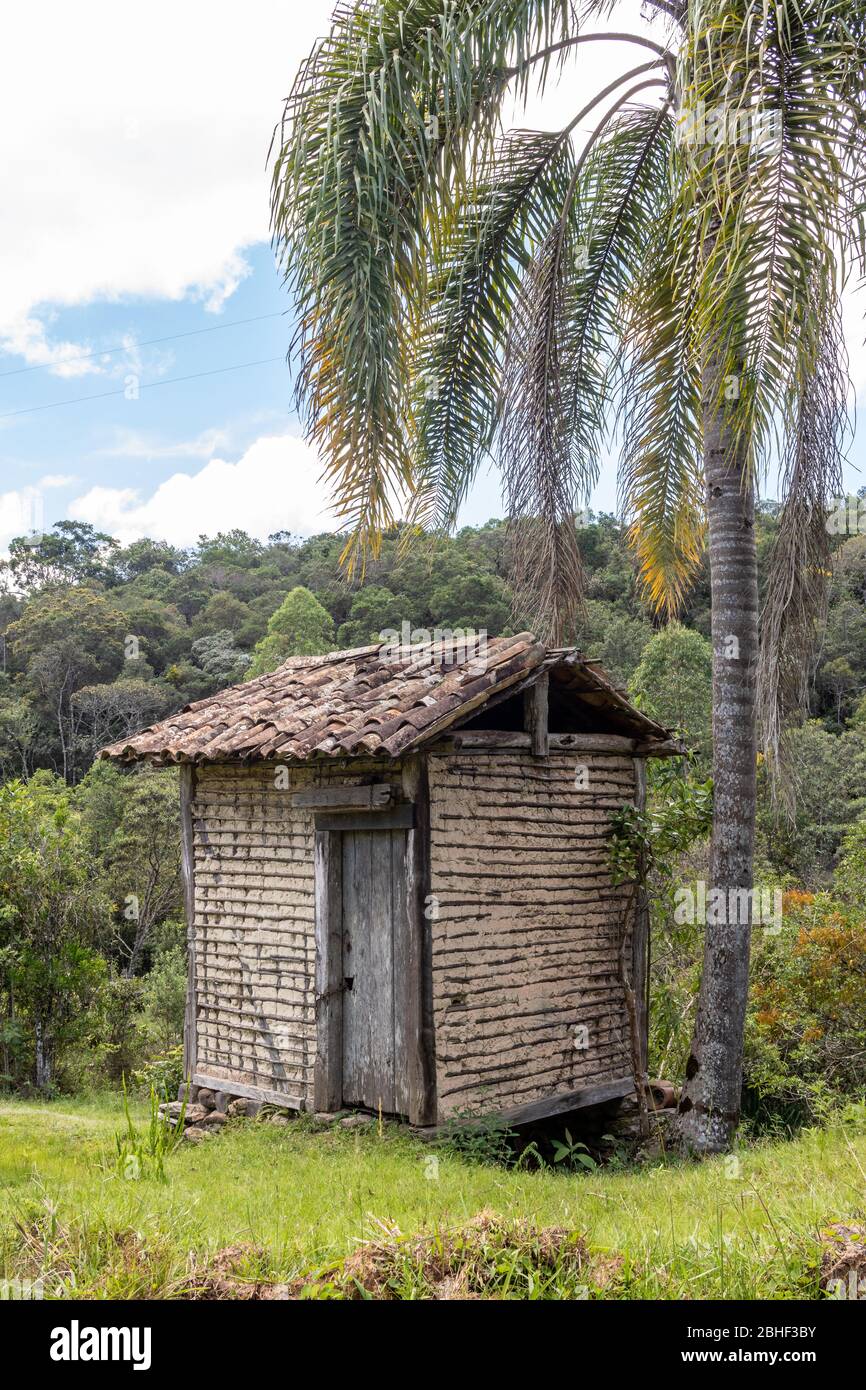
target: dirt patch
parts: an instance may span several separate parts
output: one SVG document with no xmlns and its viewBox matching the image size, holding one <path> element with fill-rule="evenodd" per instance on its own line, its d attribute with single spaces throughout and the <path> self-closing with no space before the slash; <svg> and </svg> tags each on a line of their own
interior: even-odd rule
<svg viewBox="0 0 866 1390">
<path fill-rule="evenodd" d="M 861 1286 L 866 1297 L 866 1225 L 858 1223 L 848 1223 L 836 1222 L 821 1231 L 821 1250 L 820 1283 L 822 1289 L 837 1296 L 847 1296 L 847 1290 L 852 1290 L 855 1298 L 860 1296 L 859 1290 Z"/>
</svg>

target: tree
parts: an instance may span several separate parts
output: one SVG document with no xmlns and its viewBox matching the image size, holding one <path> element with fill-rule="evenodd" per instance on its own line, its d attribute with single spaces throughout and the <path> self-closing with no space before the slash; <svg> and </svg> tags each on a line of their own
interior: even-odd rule
<svg viewBox="0 0 866 1390">
<path fill-rule="evenodd" d="M 711 879 L 729 902 L 752 890 L 757 722 L 758 606 L 755 481 L 781 435 L 785 497 L 765 605 L 760 692 L 765 751 L 777 752 L 783 720 L 803 701 L 829 549 L 823 506 L 838 484 L 845 383 L 838 291 L 847 259 L 866 255 L 858 187 L 866 144 L 862 97 L 866 14 L 842 0 L 768 6 L 761 0 L 648 0 L 674 31 L 664 43 L 626 34 L 641 60 L 596 95 L 557 133 L 514 131 L 498 139 L 505 104 L 548 76 L 556 58 L 611 37 L 581 27 L 610 13 L 609 0 L 554 4 L 546 0 L 385 0 L 343 6 L 297 77 L 275 138 L 271 227 L 298 310 L 298 399 L 350 535 L 343 557 L 353 566 L 395 521 L 396 498 L 412 494 L 412 522 L 451 521 L 487 450 L 495 448 L 504 473 L 519 604 L 556 643 L 570 635 L 581 575 L 574 512 L 595 479 L 605 430 L 614 411 L 622 432 L 622 487 L 645 589 L 657 608 L 675 613 L 700 565 L 705 525 L 708 531 L 712 606 L 715 811 Z M 707 932 L 696 1027 L 680 1115 L 683 1142 L 701 1152 L 726 1148 L 739 1115 L 750 929 L 728 921 Z M 573 142 L 589 120 L 593 131 L 578 149 Z"/>
<path fill-rule="evenodd" d="M 39 773 L 28 785 L 15 780 L 0 788 L 0 950 L 7 1015 L 24 1021 L 32 1042 L 36 1086 L 43 1090 L 53 1086 L 59 1051 L 78 1034 L 87 1008 L 105 977 L 105 967 L 94 946 L 109 906 L 92 882 L 91 867 L 77 817 L 72 813 L 67 789 L 49 774 Z"/>
<path fill-rule="evenodd" d="M 797 793 L 795 806 L 790 810 L 773 804 L 769 795 L 762 795 L 759 804 L 758 825 L 764 856 L 779 875 L 794 876 L 796 883 L 814 889 L 826 887 L 844 832 L 858 816 L 866 813 L 866 731 L 850 730 L 839 736 L 829 732 L 817 721 L 809 721 L 790 733 L 790 755 Z M 765 791 L 766 776 L 762 767 L 758 785 Z"/>
<path fill-rule="evenodd" d="M 241 680 L 250 664 L 250 656 L 237 647 L 233 633 L 228 629 L 200 638 L 192 644 L 192 655 L 196 663 L 213 678 L 214 687 L 218 689 L 236 683 Z"/>
<path fill-rule="evenodd" d="M 115 552 L 112 558 L 112 568 L 120 581 L 129 580 L 148 573 L 155 569 L 174 575 L 179 574 L 186 566 L 188 559 L 187 553 L 163 541 L 158 541 L 147 538 L 142 538 L 133 542 L 128 546 Z"/>
<path fill-rule="evenodd" d="M 74 782 L 77 770 L 76 745 L 81 713 L 72 698 L 84 685 L 104 682 L 117 674 L 124 663 L 125 617 L 103 596 L 87 586 L 42 590 L 29 600 L 21 617 L 7 631 L 15 663 L 26 668 L 26 682 L 33 692 L 39 713 L 56 728 L 62 774 L 65 781 Z"/>
<path fill-rule="evenodd" d="M 629 682 L 629 693 L 645 711 L 660 722 L 681 732 L 692 747 L 705 755 L 709 755 L 711 739 L 712 649 L 709 642 L 698 633 L 674 622 L 659 631 L 649 641 Z"/>
<path fill-rule="evenodd" d="M 179 704 L 175 692 L 165 681 L 122 676 L 113 682 L 86 686 L 74 693 L 72 700 L 75 717 L 77 745 L 89 762 L 106 744 L 128 737 L 169 714 Z"/>
<path fill-rule="evenodd" d="M 124 976 L 130 977 L 140 973 L 156 927 L 180 913 L 182 904 L 179 815 L 176 774 L 145 767 L 129 773 L 101 762 L 92 768 L 75 793 L 75 806 L 80 810 L 94 863 L 100 864 L 99 882 L 114 908 L 113 952 Z"/>
<path fill-rule="evenodd" d="M 621 616 L 608 623 L 599 647 L 599 659 L 617 684 L 625 688 L 638 665 L 645 650 L 653 635 L 652 628 L 645 622 L 625 616 Z"/>
<path fill-rule="evenodd" d="M 50 586 L 80 583 L 92 580 L 110 579 L 112 558 L 120 543 L 106 534 L 97 532 L 90 524 L 71 521 L 56 522 L 51 531 L 41 535 L 17 537 L 10 542 L 8 560 L 0 562 L 0 578 L 15 591 L 28 593 Z"/>
<path fill-rule="evenodd" d="M 347 620 L 339 628 L 337 639 L 341 647 L 349 648 L 383 640 L 379 634 L 389 629 L 400 630 L 403 621 L 411 621 L 411 605 L 406 596 L 396 594 L 383 585 L 371 583 L 364 586 L 354 596 Z"/>
<path fill-rule="evenodd" d="M 249 678 L 275 670 L 287 657 L 324 654 L 334 647 L 334 631 L 331 616 L 308 589 L 299 586 L 291 590 L 269 621 L 267 635 L 255 646 Z"/>
</svg>

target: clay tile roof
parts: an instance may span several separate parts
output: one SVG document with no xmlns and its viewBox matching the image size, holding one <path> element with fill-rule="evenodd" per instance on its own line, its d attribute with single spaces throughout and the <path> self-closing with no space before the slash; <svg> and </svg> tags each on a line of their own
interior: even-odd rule
<svg viewBox="0 0 866 1390">
<path fill-rule="evenodd" d="M 569 683 L 627 717 L 633 732 L 647 738 L 665 738 L 668 732 L 633 709 L 596 664 L 586 665 L 574 651 L 548 649 L 527 632 L 514 636 L 489 639 L 475 650 L 444 643 L 403 648 L 375 645 L 313 657 L 291 658 L 273 672 L 199 700 L 140 733 L 103 748 L 99 756 L 120 761 L 146 760 L 161 763 L 272 759 L 291 761 L 362 754 L 397 757 L 433 739 L 452 725 L 477 713 L 488 701 L 513 687 L 522 687 L 553 666 L 567 668 Z"/>
</svg>

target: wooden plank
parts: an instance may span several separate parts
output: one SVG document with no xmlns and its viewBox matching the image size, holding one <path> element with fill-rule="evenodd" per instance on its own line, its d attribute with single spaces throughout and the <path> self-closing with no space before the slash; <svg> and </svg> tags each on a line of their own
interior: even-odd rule
<svg viewBox="0 0 866 1390">
<path fill-rule="evenodd" d="M 536 757 L 546 757 L 549 751 L 548 732 L 548 700 L 549 678 L 545 671 L 527 690 L 524 695 L 524 709 L 525 727 L 530 736 L 532 754 Z"/>
<path fill-rule="evenodd" d="M 372 1039 L 370 1021 L 371 990 L 375 982 L 371 977 L 370 922 L 372 903 L 372 832 L 364 830 L 343 833 L 340 842 L 342 861 L 342 942 L 343 1018 L 342 1052 L 343 1062 L 342 1104 L 361 1106 L 368 1105 L 367 1092 L 370 1080 Z"/>
<path fill-rule="evenodd" d="M 376 783 L 367 785 L 320 787 L 299 791 L 292 796 L 292 808 L 319 808 L 335 811 L 343 809 L 370 810 L 388 805 L 392 802 L 394 788 L 388 783 Z"/>
<path fill-rule="evenodd" d="M 532 734 L 525 731 L 473 730 L 456 732 L 451 738 L 441 740 L 430 750 L 431 754 L 463 750 L 513 750 L 520 751 L 532 748 Z M 548 747 L 550 752 L 561 751 L 590 752 L 621 754 L 632 756 L 639 745 L 637 739 L 618 734 L 584 733 L 562 733 L 548 732 Z M 656 745 L 645 744 L 646 752 L 655 751 Z M 664 749 L 668 745 L 658 745 Z"/>
<path fill-rule="evenodd" d="M 421 1125 L 433 1123 L 436 1117 L 436 1085 L 435 1078 L 432 967 L 432 925 L 428 912 L 430 901 L 430 827 L 427 758 L 417 755 L 405 760 L 402 771 L 404 795 L 416 805 L 416 824 L 406 835 L 405 856 L 405 956 L 398 952 L 398 958 L 405 959 L 405 988 L 408 1115 L 411 1123 Z"/>
<path fill-rule="evenodd" d="M 683 741 L 671 738 L 666 740 L 641 740 L 636 743 L 635 752 L 638 757 L 667 757 L 684 756 L 687 751 L 686 745 Z"/>
<path fill-rule="evenodd" d="M 414 822 L 414 806 L 401 804 L 389 809 L 374 811 L 351 813 L 315 813 L 315 826 L 317 831 L 384 831 L 411 827 Z"/>
<path fill-rule="evenodd" d="M 369 1061 L 366 1089 L 368 1108 L 388 1114 L 397 1113 L 395 1078 L 396 1011 L 395 1004 L 396 989 L 394 951 L 395 925 L 395 888 L 393 870 L 393 841 L 395 836 L 405 837 L 402 831 L 364 832 L 370 842 L 370 904 L 368 912 L 369 934 L 369 975 L 365 982 L 365 1005 L 368 1019 Z"/>
<path fill-rule="evenodd" d="M 301 1110 L 303 1106 L 302 1099 L 298 1096 L 260 1087 L 226 1078 L 218 1078 L 197 1072 L 192 1076 L 192 1083 L 197 1086 L 224 1092 L 229 1095 L 248 1098 L 290 1109 Z"/>
<path fill-rule="evenodd" d="M 316 1053 L 314 1071 L 314 1109 L 318 1111 L 336 1111 L 342 1102 L 342 1028 L 343 1024 L 342 989 L 341 862 L 339 839 L 323 831 L 316 831 L 314 861 L 315 868 L 316 1012 Z"/>
<path fill-rule="evenodd" d="M 611 1081 L 566 1092 L 562 1092 L 516 1106 L 494 1112 L 496 1118 L 506 1124 L 526 1124 L 550 1117 L 624 1098 L 634 1092 L 634 1083 L 632 1077 L 622 1077 Z M 472 1116 L 461 1116 L 457 1123 L 472 1125 Z M 456 1122 L 451 1116 L 451 1123 Z"/>
<path fill-rule="evenodd" d="M 639 885 L 636 903 L 633 927 L 632 952 L 632 985 L 635 993 L 640 1041 L 642 1070 L 646 1071 L 648 1046 L 650 926 L 648 897 L 645 887 Z M 643 759 L 635 757 L 635 806 L 640 813 L 645 809 L 647 782 L 646 764 Z"/>
<path fill-rule="evenodd" d="M 407 906 L 407 832 L 391 830 L 388 834 L 391 856 L 390 874 L 391 894 L 391 943 L 392 1003 L 391 1008 L 393 1065 L 392 1069 L 394 1102 L 393 1113 L 406 1116 L 410 1113 L 408 1046 L 411 1023 L 409 1006 L 410 986 L 409 936 Z"/>
<path fill-rule="evenodd" d="M 182 873 L 185 915 L 187 927 L 187 947 L 188 957 L 187 990 L 184 1018 L 183 1071 L 185 1079 L 195 1071 L 196 1060 L 196 1027 L 197 1023 L 196 986 L 195 917 L 195 881 L 194 840 L 192 816 L 192 805 L 195 794 L 196 771 L 191 764 L 182 764 L 179 769 Z"/>
</svg>

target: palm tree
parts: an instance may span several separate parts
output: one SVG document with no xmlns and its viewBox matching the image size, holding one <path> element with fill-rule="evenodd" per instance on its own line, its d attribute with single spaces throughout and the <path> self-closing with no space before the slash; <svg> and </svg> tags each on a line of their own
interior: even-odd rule
<svg viewBox="0 0 866 1390">
<path fill-rule="evenodd" d="M 596 480 L 601 446 L 612 420 L 620 426 L 620 492 L 646 593 L 662 614 L 676 612 L 708 540 L 712 591 L 715 807 L 710 886 L 739 906 L 752 888 L 757 729 L 777 767 L 784 723 L 803 701 L 829 543 L 823 505 L 838 487 L 847 387 L 839 299 L 852 257 L 863 257 L 865 14 L 849 0 L 649 0 L 659 38 L 583 27 L 610 16 L 612 0 L 358 0 L 342 8 L 298 75 L 275 137 L 271 229 L 298 311 L 298 400 L 350 532 L 345 563 L 360 563 L 409 497 L 409 519 L 419 527 L 451 524 L 483 458 L 493 451 L 502 468 L 520 605 L 552 641 L 570 636 L 581 589 L 575 511 Z M 695 1032 L 679 1122 L 685 1143 L 698 1152 L 726 1148 L 738 1121 L 751 922 L 724 911 L 708 926 Z M 554 132 L 502 129 L 502 110 L 607 39 L 632 44 L 636 61 Z M 763 469 L 780 465 L 784 507 L 764 609 L 761 661 L 753 501 Z"/>
</svg>

